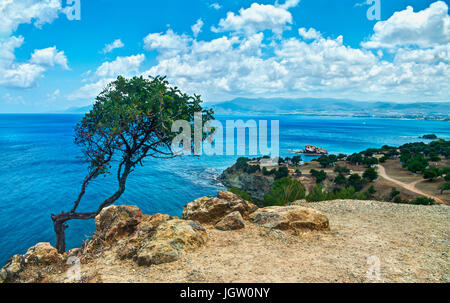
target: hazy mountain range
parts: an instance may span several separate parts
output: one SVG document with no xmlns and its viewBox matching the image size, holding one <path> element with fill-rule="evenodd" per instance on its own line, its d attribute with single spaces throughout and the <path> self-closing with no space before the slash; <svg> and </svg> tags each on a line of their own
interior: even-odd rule
<svg viewBox="0 0 450 303">
<path fill-rule="evenodd" d="M 370 102 L 341 99 L 323 98 L 302 98 L 296 99 L 274 98 L 236 98 L 232 100 L 218 103 L 205 103 L 207 107 L 213 108 L 216 114 L 223 115 L 285 114 L 308 115 L 358 116 L 387 117 L 425 119 L 450 120 L 450 102 L 423 102 L 405 103 L 383 102 Z M 66 109 L 66 113 L 84 113 L 90 110 L 92 106 Z"/>
</svg>

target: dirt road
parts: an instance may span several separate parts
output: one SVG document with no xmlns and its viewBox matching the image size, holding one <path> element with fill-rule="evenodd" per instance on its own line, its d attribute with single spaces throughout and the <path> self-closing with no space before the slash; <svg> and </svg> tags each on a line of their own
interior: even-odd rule
<svg viewBox="0 0 450 303">
<path fill-rule="evenodd" d="M 411 183 L 405 183 L 398 180 L 392 178 L 387 175 L 385 168 L 381 165 L 377 165 L 378 171 L 379 176 L 380 176 L 387 180 L 396 184 L 412 192 L 434 199 L 437 203 L 448 204 L 441 199 L 435 196 L 426 193 L 416 188 L 415 185 L 421 181 L 421 180 L 416 181 Z"/>
</svg>

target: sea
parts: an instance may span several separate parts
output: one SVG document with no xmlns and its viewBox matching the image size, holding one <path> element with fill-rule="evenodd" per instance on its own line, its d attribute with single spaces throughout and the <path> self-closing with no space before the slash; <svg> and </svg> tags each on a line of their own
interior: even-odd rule
<svg viewBox="0 0 450 303">
<path fill-rule="evenodd" d="M 74 144 L 74 127 L 83 115 L 55 114 L 1 114 L 0 120 L 0 268 L 14 254 L 22 254 L 38 242 L 50 242 L 53 246 L 56 240 L 50 215 L 70 210 L 78 194 L 83 179 L 87 172 L 87 163 L 82 159 L 79 147 Z M 280 115 L 276 116 L 215 116 L 225 125 L 225 120 L 256 120 L 279 121 L 280 153 L 283 157 L 294 155 L 295 150 L 302 149 L 308 143 L 327 149 L 331 153 L 351 153 L 387 145 L 398 146 L 408 142 L 429 141 L 418 138 L 425 134 L 434 134 L 443 139 L 450 140 L 450 122 L 434 121 L 317 116 Z M 203 156 L 187 156 L 171 159 L 148 159 L 130 175 L 125 192 L 116 204 L 138 205 L 145 214 L 165 213 L 175 216 L 181 216 L 183 207 L 186 203 L 203 196 L 214 196 L 223 186 L 216 180 L 221 172 L 234 163 L 239 155 Z M 78 211 L 93 211 L 106 198 L 116 190 L 117 185 L 114 176 L 98 177 L 90 184 Z M 94 220 L 71 220 L 66 231 L 67 249 L 79 247 L 83 241 L 89 238 L 95 230 Z M 302 157 L 306 162 L 313 157 Z"/>
</svg>

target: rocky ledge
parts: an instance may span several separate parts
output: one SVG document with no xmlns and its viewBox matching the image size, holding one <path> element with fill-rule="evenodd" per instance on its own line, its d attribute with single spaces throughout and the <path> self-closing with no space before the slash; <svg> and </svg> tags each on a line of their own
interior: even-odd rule
<svg viewBox="0 0 450 303">
<path fill-rule="evenodd" d="M 208 243 L 208 230 L 214 229 L 223 232 L 244 229 L 250 224 L 257 226 L 268 233 L 278 229 L 294 236 L 306 230 L 326 231 L 330 229 L 327 217 L 318 211 L 301 206 L 269 207 L 260 209 L 253 204 L 228 191 L 220 191 L 216 197 L 203 197 L 189 203 L 183 208 L 182 219 L 164 214 L 145 215 L 137 206 L 123 205 L 106 207 L 95 219 L 96 231 L 91 239 L 83 244 L 81 248 L 73 249 L 61 255 L 48 243 L 39 243 L 29 249 L 26 254 L 13 256 L 0 271 L 0 282 L 70 282 L 73 277 L 67 274 L 76 259 L 81 264 L 99 263 L 124 264 L 132 262 L 139 267 L 144 268 L 177 261 Z M 81 281 L 90 282 L 100 282 L 101 273 L 82 276 Z"/>
</svg>

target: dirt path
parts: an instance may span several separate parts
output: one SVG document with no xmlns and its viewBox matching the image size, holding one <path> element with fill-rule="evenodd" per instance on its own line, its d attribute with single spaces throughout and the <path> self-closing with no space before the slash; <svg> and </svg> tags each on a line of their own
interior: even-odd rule
<svg viewBox="0 0 450 303">
<path fill-rule="evenodd" d="M 426 193 L 416 188 L 415 185 L 421 181 L 423 180 L 419 180 L 409 183 L 405 183 L 398 180 L 392 178 L 387 175 L 385 168 L 381 165 L 377 165 L 378 171 L 379 176 L 383 177 L 383 178 L 396 184 L 410 191 L 424 196 L 430 198 L 434 199 L 437 203 L 448 204 L 441 199 L 435 196 Z"/>
</svg>

